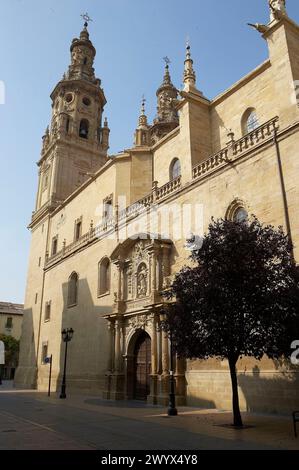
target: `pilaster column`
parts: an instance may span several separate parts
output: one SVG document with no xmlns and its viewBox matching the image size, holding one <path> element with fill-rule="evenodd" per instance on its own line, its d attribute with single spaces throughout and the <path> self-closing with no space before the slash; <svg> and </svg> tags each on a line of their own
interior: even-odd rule
<svg viewBox="0 0 299 470">
<path fill-rule="evenodd" d="M 123 299 L 123 287 L 124 269 L 124 265 L 123 261 L 119 259 L 117 262 L 118 276 L 118 301 L 122 301 Z"/>
<path fill-rule="evenodd" d="M 117 373 L 121 371 L 121 355 L 120 357 L 121 351 L 121 333 L 120 335 L 121 324 L 120 320 L 116 320 L 115 323 L 115 364 L 114 368 Z"/>
<path fill-rule="evenodd" d="M 157 375 L 158 370 L 157 365 L 158 367 L 157 346 L 157 326 L 156 317 L 154 313 L 152 316 L 152 334 L 151 353 L 151 372 L 153 375 Z"/>
<path fill-rule="evenodd" d="M 113 372 L 114 368 L 114 363 L 115 335 L 115 326 L 114 322 L 109 320 L 108 324 L 109 338 L 109 351 L 108 358 L 107 371 L 109 372 Z"/>
</svg>

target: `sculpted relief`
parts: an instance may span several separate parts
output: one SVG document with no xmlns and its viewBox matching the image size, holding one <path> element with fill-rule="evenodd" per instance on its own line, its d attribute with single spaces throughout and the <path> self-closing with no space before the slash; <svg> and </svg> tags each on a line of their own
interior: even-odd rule
<svg viewBox="0 0 299 470">
<path fill-rule="evenodd" d="M 269 0 L 270 14 L 270 19 L 271 21 L 278 20 L 283 16 L 285 16 L 287 14 L 286 9 L 286 0 Z"/>
<path fill-rule="evenodd" d="M 148 294 L 147 293 L 148 275 L 147 268 L 144 262 L 139 266 L 137 274 L 137 298 L 144 297 Z"/>
</svg>

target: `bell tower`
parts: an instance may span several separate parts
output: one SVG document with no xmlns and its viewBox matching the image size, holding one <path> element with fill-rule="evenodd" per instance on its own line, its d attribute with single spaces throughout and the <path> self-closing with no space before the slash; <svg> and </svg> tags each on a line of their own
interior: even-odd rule
<svg viewBox="0 0 299 470">
<path fill-rule="evenodd" d="M 48 207 L 54 207 L 63 201 L 78 187 L 107 162 L 107 151 L 109 147 L 109 131 L 107 119 L 102 126 L 103 109 L 106 103 L 104 92 L 101 86 L 101 80 L 95 77 L 93 65 L 96 51 L 89 37 L 88 24 L 85 20 L 83 29 L 80 34 L 79 38 L 74 38 L 70 46 L 71 58 L 71 63 L 62 79 L 55 87 L 51 95 L 52 105 L 52 112 L 51 125 L 47 128 L 43 139 L 41 157 L 38 163 L 39 169 L 39 182 L 36 206 L 36 211 Z"/>
<path fill-rule="evenodd" d="M 163 81 L 156 93 L 157 99 L 157 115 L 151 129 L 151 139 L 153 144 L 155 143 L 179 125 L 179 119 L 176 107 L 178 92 L 174 85 L 172 83 L 169 71 L 169 59 L 165 56 L 165 67 Z"/>
</svg>

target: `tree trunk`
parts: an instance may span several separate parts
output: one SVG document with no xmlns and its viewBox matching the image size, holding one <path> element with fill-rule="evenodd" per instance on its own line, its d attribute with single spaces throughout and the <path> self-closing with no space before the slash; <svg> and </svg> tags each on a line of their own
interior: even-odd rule
<svg viewBox="0 0 299 470">
<path fill-rule="evenodd" d="M 239 402 L 238 387 L 236 369 L 236 364 L 237 360 L 235 359 L 229 359 L 229 364 L 231 380 L 232 388 L 232 394 L 233 416 L 234 421 L 233 426 L 241 427 L 243 426 L 242 419 L 240 411 Z"/>
</svg>

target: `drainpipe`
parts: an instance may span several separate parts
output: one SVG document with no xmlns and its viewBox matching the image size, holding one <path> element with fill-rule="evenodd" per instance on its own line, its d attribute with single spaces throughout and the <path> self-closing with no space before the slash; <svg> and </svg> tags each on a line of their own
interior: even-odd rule
<svg viewBox="0 0 299 470">
<path fill-rule="evenodd" d="M 292 239 L 291 228 L 287 196 L 284 178 L 282 163 L 281 159 L 281 155 L 279 143 L 277 137 L 277 128 L 275 124 L 274 127 L 273 140 L 275 146 L 278 166 L 279 174 L 283 204 L 285 220 L 286 227 L 288 236 L 292 246 L 291 251 L 291 256 L 293 261 L 295 262 Z"/>
</svg>

